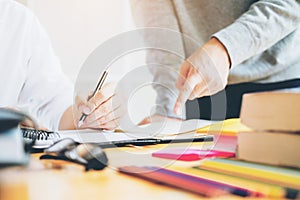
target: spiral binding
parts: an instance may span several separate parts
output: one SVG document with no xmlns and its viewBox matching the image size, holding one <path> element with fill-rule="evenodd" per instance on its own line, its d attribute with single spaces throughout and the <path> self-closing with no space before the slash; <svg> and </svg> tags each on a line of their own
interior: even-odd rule
<svg viewBox="0 0 300 200">
<path fill-rule="evenodd" d="M 28 128 L 21 128 L 24 140 L 27 142 L 33 142 L 33 147 L 36 148 L 45 148 L 51 145 L 60 139 L 60 135 L 56 132 L 41 130 L 32 129 Z"/>
<path fill-rule="evenodd" d="M 30 129 L 26 128 L 22 128 L 23 137 L 28 139 L 35 140 L 42 140 L 55 139 L 59 138 L 59 134 L 55 132 L 40 130 Z"/>
</svg>

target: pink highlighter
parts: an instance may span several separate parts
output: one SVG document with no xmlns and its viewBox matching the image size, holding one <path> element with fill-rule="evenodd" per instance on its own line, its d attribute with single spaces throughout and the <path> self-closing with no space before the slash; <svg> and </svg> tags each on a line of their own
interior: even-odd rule
<svg viewBox="0 0 300 200">
<path fill-rule="evenodd" d="M 169 159 L 176 160 L 189 161 L 193 161 L 202 160 L 200 159 L 215 157 L 220 158 L 224 158 L 235 157 L 235 153 L 234 152 L 230 152 L 211 150 L 189 149 L 170 149 L 168 150 L 164 150 L 153 153 L 152 154 L 153 158 L 154 157 Z"/>
</svg>

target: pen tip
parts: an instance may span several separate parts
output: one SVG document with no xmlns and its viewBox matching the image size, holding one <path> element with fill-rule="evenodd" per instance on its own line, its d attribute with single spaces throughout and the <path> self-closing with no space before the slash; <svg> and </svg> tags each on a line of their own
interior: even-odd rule
<svg viewBox="0 0 300 200">
<path fill-rule="evenodd" d="M 79 128 L 83 125 L 83 121 L 79 121 L 78 124 L 78 128 Z"/>
</svg>

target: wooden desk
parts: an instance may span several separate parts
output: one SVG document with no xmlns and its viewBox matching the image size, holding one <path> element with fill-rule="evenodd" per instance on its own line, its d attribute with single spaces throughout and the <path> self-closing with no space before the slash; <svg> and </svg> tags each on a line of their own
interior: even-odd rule
<svg viewBox="0 0 300 200">
<path fill-rule="evenodd" d="M 192 193 L 162 185 L 157 184 L 123 174 L 119 173 L 115 170 L 118 166 L 131 165 L 138 165 L 143 166 L 148 165 L 157 166 L 161 166 L 173 164 L 180 165 L 191 165 L 196 163 L 183 162 L 161 159 L 151 157 L 151 152 L 158 148 L 164 148 L 165 146 L 162 145 L 153 147 L 146 147 L 141 149 L 129 148 L 109 149 L 105 150 L 110 161 L 110 166 L 102 171 L 93 171 L 85 172 L 82 167 L 72 164 L 60 161 L 53 162 L 47 161 L 40 161 L 37 154 L 32 155 L 30 165 L 25 168 L 16 167 L 0 170 L 0 200 L 31 199 L 29 200 L 66 199 L 133 199 L 194 199 L 205 198 Z M 208 143 L 201 145 L 193 145 L 193 147 L 202 148 L 207 148 L 212 143 Z M 187 147 L 178 144 L 173 146 L 175 148 L 180 147 Z M 229 197 L 221 197 L 226 199 Z"/>
</svg>

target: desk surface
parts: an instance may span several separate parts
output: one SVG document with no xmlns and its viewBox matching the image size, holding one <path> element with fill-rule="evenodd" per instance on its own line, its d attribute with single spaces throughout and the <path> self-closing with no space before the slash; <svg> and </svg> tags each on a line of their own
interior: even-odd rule
<svg viewBox="0 0 300 200">
<path fill-rule="evenodd" d="M 123 174 L 120 173 L 115 170 L 118 166 L 133 165 L 138 165 L 143 166 L 150 165 L 155 166 L 174 165 L 193 165 L 197 163 L 175 161 L 156 158 L 151 157 L 151 153 L 158 148 L 165 148 L 164 144 L 154 147 L 146 147 L 141 149 L 131 148 L 107 149 L 106 151 L 111 166 L 102 171 L 93 171 L 85 172 L 82 167 L 61 161 L 49 162 L 51 161 L 39 161 L 39 154 L 32 155 L 30 165 L 25 168 L 16 167 L 0 170 L 0 200 L 28 199 L 32 200 L 49 199 L 128 199 L 194 199 L 205 198 L 198 195 L 174 188 L 157 184 Z M 208 143 L 200 145 L 193 145 L 193 147 L 202 148 L 208 148 L 212 143 Z M 234 150 L 234 145 L 224 146 L 224 148 Z M 180 144 L 173 146 L 173 148 L 178 148 Z M 223 148 L 219 144 L 219 149 Z M 221 198 L 227 199 L 228 197 Z"/>
</svg>

